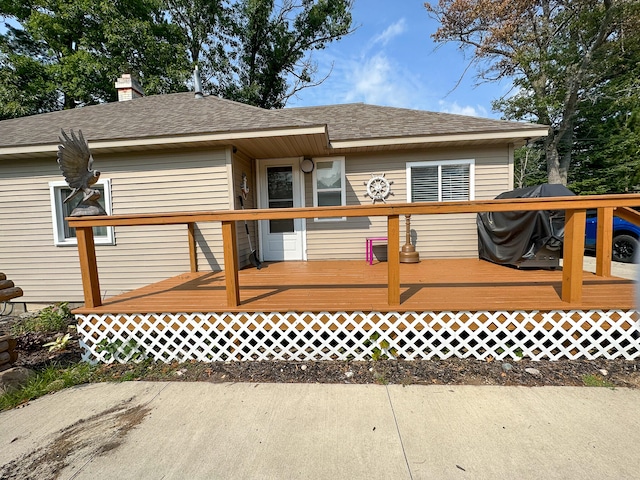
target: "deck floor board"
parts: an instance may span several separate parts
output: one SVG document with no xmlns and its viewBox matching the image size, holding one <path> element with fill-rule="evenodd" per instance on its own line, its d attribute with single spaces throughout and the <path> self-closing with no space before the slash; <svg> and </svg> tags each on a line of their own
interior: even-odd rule
<svg viewBox="0 0 640 480">
<path fill-rule="evenodd" d="M 363 261 L 338 261 L 282 262 L 265 264 L 261 270 L 251 268 L 239 271 L 241 305 L 233 309 L 226 306 L 224 272 L 208 272 L 186 273 L 104 300 L 103 305 L 96 308 L 78 308 L 75 313 L 181 313 L 204 312 L 351 311 L 440 311 L 591 310 L 634 309 L 633 281 L 615 277 L 603 278 L 589 272 L 583 272 L 583 293 L 581 302 L 569 304 L 560 299 L 562 270 L 520 270 L 475 259 L 445 259 L 440 260 L 424 260 L 417 264 L 401 264 L 401 306 L 387 306 L 387 263 L 377 263 L 371 266 Z"/>
</svg>

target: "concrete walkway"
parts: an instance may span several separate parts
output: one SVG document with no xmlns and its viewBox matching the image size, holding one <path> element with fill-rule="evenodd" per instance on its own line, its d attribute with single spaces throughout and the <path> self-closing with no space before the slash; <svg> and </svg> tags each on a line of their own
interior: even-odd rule
<svg viewBox="0 0 640 480">
<path fill-rule="evenodd" d="M 0 479 L 298 479 L 640 479 L 640 390 L 561 387 L 512 387 L 282 384 L 229 384 L 129 382 L 120 384 L 92 384 L 63 391 L 41 398 L 22 408 L 0 413 L 0 475 Z"/>
</svg>

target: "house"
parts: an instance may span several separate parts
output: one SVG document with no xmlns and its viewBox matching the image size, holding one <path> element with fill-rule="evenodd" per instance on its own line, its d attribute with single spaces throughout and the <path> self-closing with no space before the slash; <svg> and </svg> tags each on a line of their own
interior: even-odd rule
<svg viewBox="0 0 640 480">
<path fill-rule="evenodd" d="M 0 121 L 0 267 L 24 292 L 24 303 L 82 302 L 83 296 L 75 234 L 64 221 L 70 207 L 62 203 L 67 187 L 56 162 L 59 131 L 81 130 L 93 153 L 105 210 L 110 214 L 226 210 L 242 208 L 238 197 L 244 195 L 244 208 L 306 207 L 367 204 L 373 202 L 371 186 L 383 188 L 377 202 L 399 202 L 490 199 L 512 188 L 514 149 L 547 133 L 545 126 L 407 109 L 358 104 L 266 110 L 210 96 L 199 98 L 191 92 L 143 97 L 135 79 L 124 75 L 116 84 L 122 95 L 118 102 Z M 179 274 L 190 261 L 183 227 L 170 225 L 141 229 L 126 227 L 96 227 L 95 234 L 102 297 L 109 297 Z M 249 222 L 251 241 L 263 261 L 365 259 L 365 237 L 387 235 L 383 217 L 264 220 L 259 226 Z M 477 239 L 474 213 L 412 218 L 412 237 L 421 258 L 477 257 Z M 224 269 L 220 225 L 209 223 L 195 227 L 199 269 Z M 237 225 L 239 257 L 245 264 L 250 251 L 243 223 Z"/>
</svg>

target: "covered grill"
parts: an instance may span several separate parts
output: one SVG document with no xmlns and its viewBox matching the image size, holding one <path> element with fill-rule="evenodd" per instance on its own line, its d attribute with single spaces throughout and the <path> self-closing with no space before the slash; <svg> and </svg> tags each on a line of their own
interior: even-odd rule
<svg viewBox="0 0 640 480">
<path fill-rule="evenodd" d="M 562 253 L 565 217 L 564 211 L 539 211 L 488 212 L 479 213 L 477 217 L 479 258 L 499 264 L 523 268 L 558 268 Z M 562 185 L 544 184 L 514 190 L 500 194 L 496 199 L 509 198 L 527 198 L 573 196 L 572 192 Z"/>
</svg>

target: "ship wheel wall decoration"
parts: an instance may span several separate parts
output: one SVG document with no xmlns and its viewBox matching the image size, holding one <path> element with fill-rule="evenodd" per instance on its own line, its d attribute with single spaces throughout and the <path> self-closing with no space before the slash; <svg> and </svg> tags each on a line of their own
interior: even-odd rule
<svg viewBox="0 0 640 480">
<path fill-rule="evenodd" d="M 372 178 L 365 183 L 367 191 L 365 196 L 372 198 L 372 203 L 379 201 L 385 203 L 389 195 L 393 195 L 390 185 L 394 182 L 385 178 L 385 174 L 384 173 L 380 175 L 372 174 Z"/>
</svg>

